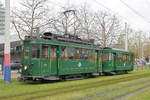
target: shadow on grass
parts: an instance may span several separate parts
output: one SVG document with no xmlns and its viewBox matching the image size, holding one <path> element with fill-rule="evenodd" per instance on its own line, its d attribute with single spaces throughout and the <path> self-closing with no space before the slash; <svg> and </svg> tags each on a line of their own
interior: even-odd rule
<svg viewBox="0 0 150 100">
<path fill-rule="evenodd" d="M 50 84 L 59 83 L 68 82 L 82 80 L 86 80 L 98 78 L 108 77 L 113 76 L 124 75 L 126 74 L 118 74 L 116 75 L 105 75 L 94 77 L 87 78 L 87 77 L 73 78 L 69 78 L 65 80 L 39 80 L 33 81 L 29 81 L 19 82 L 22 83 L 24 85 L 35 84 L 33 85 L 46 84 Z M 127 74 L 131 74 L 133 73 L 129 73 Z"/>
</svg>

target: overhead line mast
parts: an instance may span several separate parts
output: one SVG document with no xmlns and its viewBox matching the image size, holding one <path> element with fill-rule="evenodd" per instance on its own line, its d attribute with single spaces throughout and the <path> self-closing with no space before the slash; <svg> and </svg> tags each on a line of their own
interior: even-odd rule
<svg viewBox="0 0 150 100">
<path fill-rule="evenodd" d="M 5 40 L 4 55 L 4 81 L 9 83 L 11 80 L 11 75 L 10 60 L 10 0 L 5 0 Z"/>
</svg>

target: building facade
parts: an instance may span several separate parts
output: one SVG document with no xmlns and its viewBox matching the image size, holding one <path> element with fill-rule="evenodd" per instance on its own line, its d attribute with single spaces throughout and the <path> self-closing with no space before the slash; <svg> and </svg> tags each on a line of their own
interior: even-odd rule
<svg viewBox="0 0 150 100">
<path fill-rule="evenodd" d="M 0 35 L 4 35 L 5 25 L 5 9 L 1 3 L 0 4 Z"/>
</svg>

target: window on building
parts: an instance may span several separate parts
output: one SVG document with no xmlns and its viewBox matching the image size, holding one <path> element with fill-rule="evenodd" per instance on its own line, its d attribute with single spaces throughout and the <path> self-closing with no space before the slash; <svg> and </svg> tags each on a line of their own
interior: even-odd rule
<svg viewBox="0 0 150 100">
<path fill-rule="evenodd" d="M 31 51 L 32 58 L 40 58 L 40 45 L 36 44 L 34 44 L 33 46 L 32 44 Z"/>
<path fill-rule="evenodd" d="M 22 46 L 18 46 L 14 49 L 16 49 L 15 52 L 16 50 L 16 54 L 20 54 L 22 49 Z"/>
<path fill-rule="evenodd" d="M 25 47 L 24 51 L 25 53 L 24 54 L 24 58 L 27 59 L 28 59 L 29 55 L 29 47 Z"/>
</svg>

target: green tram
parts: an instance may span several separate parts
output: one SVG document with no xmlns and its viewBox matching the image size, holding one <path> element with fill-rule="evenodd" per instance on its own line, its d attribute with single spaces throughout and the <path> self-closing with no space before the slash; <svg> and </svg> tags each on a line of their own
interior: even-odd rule
<svg viewBox="0 0 150 100">
<path fill-rule="evenodd" d="M 23 44 L 22 63 L 23 67 L 22 67 L 20 80 L 34 80 L 38 79 L 47 80 L 63 80 L 67 78 L 72 77 L 84 76 L 91 77 L 104 74 L 110 74 L 125 73 L 133 70 L 134 58 L 134 54 L 131 52 L 124 51 L 112 49 L 107 49 L 101 48 L 101 47 L 87 41 L 83 43 L 82 40 L 81 39 L 78 41 L 82 42 L 82 43 L 72 42 L 73 40 L 72 38 L 67 39 L 67 41 L 64 41 L 61 36 L 61 41 L 58 39 L 46 38 L 40 37 L 42 38 L 36 38 L 30 37 L 23 40 Z"/>
</svg>

